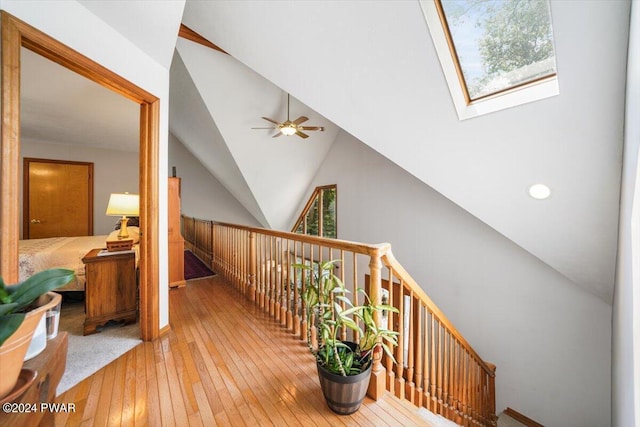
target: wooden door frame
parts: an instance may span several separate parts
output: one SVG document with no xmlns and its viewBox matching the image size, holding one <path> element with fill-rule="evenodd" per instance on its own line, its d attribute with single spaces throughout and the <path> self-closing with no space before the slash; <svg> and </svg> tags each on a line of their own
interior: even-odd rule
<svg viewBox="0 0 640 427">
<path fill-rule="evenodd" d="M 89 173 L 88 200 L 88 220 L 87 229 L 88 235 L 93 235 L 94 212 L 93 208 L 94 202 L 94 185 L 93 162 L 87 162 L 34 158 L 25 157 L 23 160 L 23 209 L 22 220 L 23 239 L 30 239 L 30 221 L 29 217 L 30 211 L 30 163 L 45 163 L 71 165 L 87 166 Z"/>
<path fill-rule="evenodd" d="M 4 11 L 1 11 L 1 94 L 2 122 L 0 148 L 0 273 L 6 283 L 16 283 L 18 278 L 19 203 L 20 115 L 20 48 L 24 47 L 140 104 L 140 150 L 139 154 L 140 224 L 140 324 L 142 340 L 149 341 L 159 336 L 159 267 L 158 198 L 158 184 L 160 99 L 118 75 Z"/>
</svg>

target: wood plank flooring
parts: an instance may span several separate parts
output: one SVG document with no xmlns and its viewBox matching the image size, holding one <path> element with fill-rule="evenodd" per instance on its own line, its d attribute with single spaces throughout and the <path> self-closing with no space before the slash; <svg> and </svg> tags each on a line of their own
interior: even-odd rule
<svg viewBox="0 0 640 427">
<path fill-rule="evenodd" d="M 402 426 L 427 425 L 412 406 L 389 395 L 375 402 L 367 398 L 358 412 L 349 416 L 337 416 L 326 405 L 319 386 L 315 364 L 304 343 L 294 338 L 291 333 L 259 311 L 219 277 L 189 281 L 186 287 L 170 290 L 170 332 L 152 343 L 143 343 L 58 397 L 56 402 L 76 404 L 76 412 L 55 414 L 55 426 L 272 426 Z"/>
</svg>

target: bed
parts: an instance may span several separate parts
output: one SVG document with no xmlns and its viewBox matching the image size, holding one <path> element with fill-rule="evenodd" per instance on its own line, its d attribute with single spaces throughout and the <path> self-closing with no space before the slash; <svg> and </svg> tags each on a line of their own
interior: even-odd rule
<svg viewBox="0 0 640 427">
<path fill-rule="evenodd" d="M 66 268 L 75 271 L 75 280 L 55 291 L 85 291 L 85 272 L 82 258 L 93 248 L 105 248 L 107 239 L 112 235 L 98 235 L 96 236 L 58 237 L 39 239 L 19 240 L 19 281 L 23 281 L 37 272 L 50 268 Z M 130 234 L 135 233 L 134 244 L 138 241 L 138 232 L 137 227 L 128 227 Z M 133 248 L 136 252 L 136 265 L 139 258 L 139 245 L 135 244 Z"/>
</svg>

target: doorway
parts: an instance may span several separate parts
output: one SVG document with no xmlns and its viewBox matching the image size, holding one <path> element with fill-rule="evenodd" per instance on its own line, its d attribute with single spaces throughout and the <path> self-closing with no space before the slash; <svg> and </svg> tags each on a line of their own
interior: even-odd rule
<svg viewBox="0 0 640 427">
<path fill-rule="evenodd" d="M 140 243 L 140 327 L 143 340 L 149 341 L 159 336 L 158 219 L 158 174 L 159 118 L 160 103 L 158 98 L 116 74 L 2 10 L 1 15 L 2 49 L 2 121 L 0 156 L 0 273 L 6 282 L 13 283 L 18 280 L 18 248 L 20 216 L 18 203 L 20 143 L 20 48 L 24 47 L 140 104 L 140 148 L 139 165 L 140 221 L 141 238 Z"/>
</svg>

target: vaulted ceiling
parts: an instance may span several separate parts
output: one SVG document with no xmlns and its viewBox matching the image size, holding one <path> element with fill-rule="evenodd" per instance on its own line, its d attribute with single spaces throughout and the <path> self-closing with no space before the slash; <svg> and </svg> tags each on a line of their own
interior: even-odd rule
<svg viewBox="0 0 640 427">
<path fill-rule="evenodd" d="M 559 96 L 464 121 L 458 120 L 419 2 L 415 1 L 282 2 L 278 1 L 211 2 L 197 1 L 119 3 L 117 15 L 107 2 L 81 1 L 86 7 L 167 68 L 172 52 L 170 129 L 265 227 L 287 228 L 292 220 L 291 208 L 299 204 L 308 185 L 340 129 L 351 134 L 593 294 L 610 302 L 613 289 L 621 160 L 629 2 L 590 1 L 582 2 L 551 1 L 560 90 Z M 304 141 L 294 137 L 273 139 L 267 131 L 249 129 L 266 123 L 260 117 L 286 116 L 286 93 L 292 93 L 292 116 L 307 115 L 310 123 L 328 127 Z M 179 21 L 229 52 L 229 56 L 176 37 Z M 553 189 L 551 198 L 538 202 L 527 195 L 527 187 L 541 181 Z"/>
</svg>

